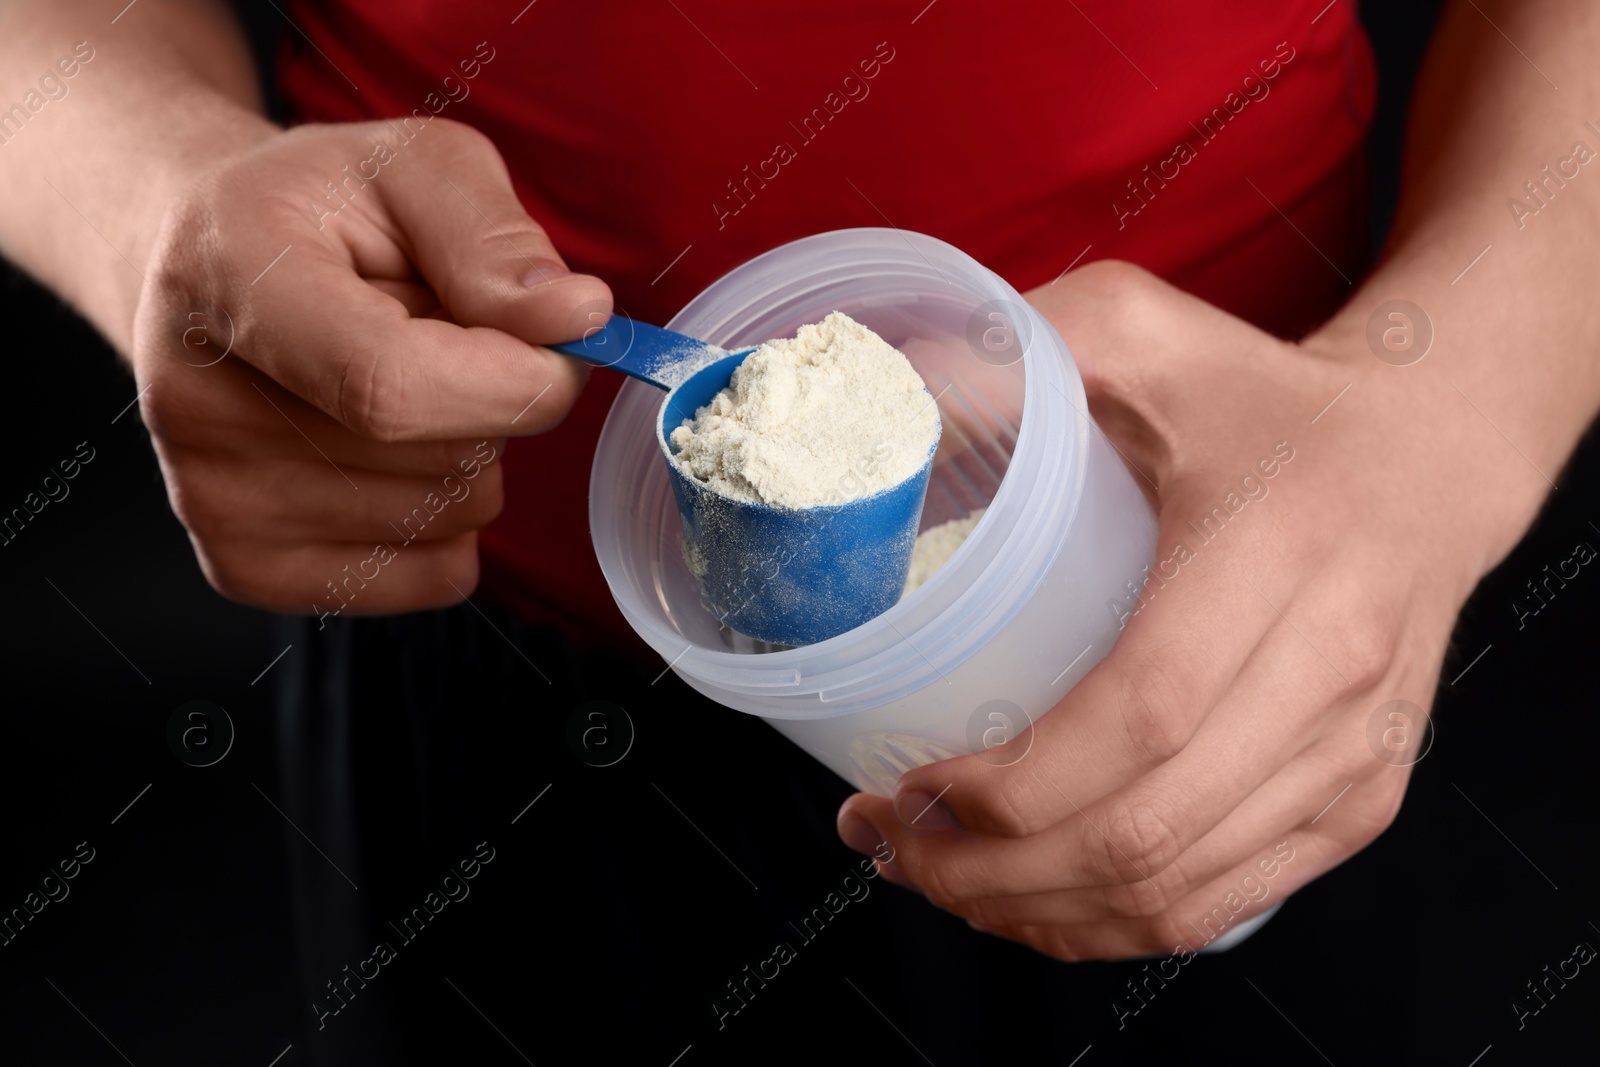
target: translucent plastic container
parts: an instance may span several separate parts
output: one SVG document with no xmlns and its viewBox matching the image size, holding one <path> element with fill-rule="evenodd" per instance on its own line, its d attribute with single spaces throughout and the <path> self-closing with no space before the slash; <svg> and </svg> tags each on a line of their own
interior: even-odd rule
<svg viewBox="0 0 1600 1067">
<path fill-rule="evenodd" d="M 1113 448 L 1089 419 L 1080 379 L 1061 336 L 1002 279 L 956 248 L 927 236 L 890 229 L 853 229 L 804 238 L 751 260 L 711 285 L 668 324 L 669 328 L 730 348 L 787 335 L 837 309 L 866 324 L 905 353 L 937 399 L 944 427 L 921 520 L 922 529 L 987 509 L 965 544 L 924 585 L 883 614 L 839 637 L 777 652 L 727 631 L 704 609 L 683 552 L 679 516 L 654 434 L 661 391 L 631 380 L 622 387 L 599 440 L 591 481 L 590 520 L 595 549 L 611 591 L 630 624 L 690 686 L 731 709 L 759 716 L 860 789 L 890 796 L 900 775 L 914 766 L 985 749 L 996 708 L 1038 719 L 1109 650 L 1118 636 L 1127 587 L 1155 557 L 1154 513 Z"/>
</svg>

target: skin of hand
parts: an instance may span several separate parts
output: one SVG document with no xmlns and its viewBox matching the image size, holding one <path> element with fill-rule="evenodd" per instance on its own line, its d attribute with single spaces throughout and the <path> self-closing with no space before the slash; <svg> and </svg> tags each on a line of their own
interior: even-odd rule
<svg viewBox="0 0 1600 1067">
<path fill-rule="evenodd" d="M 1600 112 L 1600 83 L 1591 60 L 1600 25 L 1580 0 L 1449 4 L 1416 85 L 1402 200 L 1383 260 L 1330 322 L 1299 344 L 1280 341 L 1125 264 L 1094 263 L 1028 295 L 1079 360 L 1094 416 L 1149 488 L 1160 518 L 1155 573 L 1111 652 L 1058 705 L 1036 720 L 1021 758 L 964 756 L 907 772 L 893 801 L 858 793 L 840 807 L 839 834 L 859 852 L 888 840 L 896 855 L 883 874 L 983 928 L 1064 960 L 1191 952 L 1350 857 L 1396 816 L 1416 750 L 1388 759 L 1389 700 L 1429 708 L 1454 620 L 1472 587 L 1519 542 L 1600 405 L 1600 308 L 1591 297 L 1600 257 L 1600 201 L 1591 185 L 1566 184 L 1540 208 L 1539 227 L 1507 209 L 1507 196 L 1593 140 L 1585 120 Z M 1388 300 L 1405 299 L 1436 342 L 1418 363 L 1377 358 Z M 1198 528 L 1220 508 L 1226 524 L 1215 536 Z M 1411 715 L 1409 747 L 1425 725 Z"/>
<path fill-rule="evenodd" d="M 1387 261 L 1331 326 L 1303 345 L 1284 344 L 1126 267 L 1092 265 L 1032 295 L 1082 359 L 1098 419 L 1155 488 L 1162 530 L 1158 561 L 1282 442 L 1294 451 L 1269 484 L 1130 618 L 1115 650 L 1036 726 L 1028 755 L 1008 769 L 967 757 L 917 769 L 901 784 L 907 827 L 884 799 L 856 795 L 841 810 L 840 833 L 868 853 L 887 838 L 899 853 L 884 872 L 981 924 L 1063 958 L 1160 952 L 1204 938 L 1191 922 L 1240 898 L 1239 922 L 1348 856 L 1392 819 L 1407 772 L 1376 759 L 1365 739 L 1370 710 L 1393 696 L 1427 707 L 1452 620 L 1469 588 L 1521 538 L 1547 487 L 1527 469 L 1557 471 L 1600 403 L 1600 309 L 1592 295 L 1600 254 L 1600 207 L 1588 177 L 1528 218 L 1508 219 L 1506 201 L 1565 156 L 1600 110 L 1600 25 L 1586 0 L 1479 0 L 1446 10 L 1414 99 L 1406 186 Z M 5 146 L 10 187 L 0 202 L 0 249 L 87 315 L 134 364 L 171 495 L 213 582 L 230 595 L 299 612 L 327 601 L 327 582 L 361 561 L 484 437 L 545 427 L 570 400 L 579 371 L 535 347 L 582 331 L 544 329 L 607 297 L 600 282 L 579 277 L 528 290 L 497 226 L 531 259 L 556 261 L 506 191 L 503 169 L 486 143 L 439 120 L 322 228 L 305 203 L 372 155 L 371 134 L 356 126 L 278 132 L 261 118 L 248 51 L 224 4 L 144 0 L 91 70 L 98 84 Z M 496 504 L 497 486 L 485 472 L 352 605 L 357 610 L 398 610 L 455 600 L 476 574 L 467 539 Z M 47 69 L 94 17 L 110 24 L 123 0 L 56 0 L 7 7 L 0 59 L 9 70 Z M 1371 358 L 1362 335 L 1368 312 L 1386 296 L 1419 301 L 1450 331 L 1447 379 L 1432 357 L 1401 380 Z M 175 197 L 154 252 L 150 217 Z M 460 200 L 495 221 L 474 224 Z"/>
<path fill-rule="evenodd" d="M 560 422 L 583 385 L 582 365 L 537 346 L 575 338 L 610 314 L 610 290 L 596 277 L 569 273 L 543 230 L 522 208 L 490 140 L 466 126 L 436 118 L 409 144 L 385 123 L 306 126 L 274 133 L 197 178 L 168 208 L 146 268 L 134 321 L 131 363 L 172 506 L 185 526 L 209 583 L 230 598 L 283 612 L 338 611 L 348 598 L 352 614 L 446 606 L 471 592 L 477 581 L 476 534 L 502 507 L 499 437 L 545 431 Z"/>
<path fill-rule="evenodd" d="M 973 924 L 1062 959 L 1107 958 L 1200 948 L 1217 930 L 1264 910 L 1365 846 L 1393 820 L 1410 772 L 1377 757 L 1367 738 L 1374 711 L 1394 698 L 1428 708 L 1456 616 L 1493 551 L 1488 545 L 1461 545 L 1461 531 L 1480 527 L 1485 500 L 1459 488 L 1478 483 L 1490 497 L 1488 471 L 1515 477 L 1460 412 L 1426 409 L 1451 402 L 1448 389 L 1397 389 L 1370 353 L 1282 342 L 1130 265 L 1104 261 L 1078 270 L 1027 297 L 1060 330 L 1081 366 L 1092 411 L 1152 492 L 1159 519 L 1158 567 L 1110 654 L 1032 728 L 1031 746 L 1013 763 L 971 755 L 919 768 L 903 777 L 895 801 L 858 793 L 841 807 L 839 833 L 858 852 L 889 840 L 898 858 L 883 873 Z M 1226 524 L 1209 542 L 1198 525 L 1220 508 Z M 1317 415 L 1349 383 L 1340 405 Z"/>
</svg>

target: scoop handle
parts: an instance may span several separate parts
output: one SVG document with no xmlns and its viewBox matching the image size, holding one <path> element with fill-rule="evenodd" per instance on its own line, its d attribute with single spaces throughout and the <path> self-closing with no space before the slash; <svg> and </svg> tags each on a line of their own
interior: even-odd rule
<svg viewBox="0 0 1600 1067">
<path fill-rule="evenodd" d="M 691 337 L 619 315 L 612 315 L 604 325 L 591 329 L 579 340 L 543 346 L 552 350 L 597 366 L 608 367 L 668 392 L 684 376 L 682 368 L 698 366 L 710 355 L 723 354 L 723 349 Z"/>
</svg>

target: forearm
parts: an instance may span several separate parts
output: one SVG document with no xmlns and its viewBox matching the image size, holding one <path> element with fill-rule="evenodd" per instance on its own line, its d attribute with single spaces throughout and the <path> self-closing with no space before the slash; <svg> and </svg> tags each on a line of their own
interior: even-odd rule
<svg viewBox="0 0 1600 1067">
<path fill-rule="evenodd" d="M 93 322 L 121 352 L 127 353 L 144 269 L 164 210 L 176 194 L 217 161 L 271 134 L 273 128 L 261 114 L 253 63 L 241 33 L 226 6 L 197 0 L 143 0 L 125 11 L 126 0 L 59 0 L 4 5 L 0 14 L 0 110 L 17 104 L 21 112 L 0 113 L 0 176 L 7 194 L 0 198 L 0 252 L 47 284 Z"/>
<path fill-rule="evenodd" d="M 1439 447 L 1471 451 L 1481 462 L 1481 481 L 1456 488 L 1474 498 L 1482 535 L 1474 544 L 1479 574 L 1496 564 L 1520 539 L 1600 404 L 1600 302 L 1595 299 L 1595 280 L 1600 277 L 1600 116 L 1600 12 L 1585 0 L 1456 3 L 1446 12 L 1422 72 L 1412 109 L 1402 200 L 1387 256 L 1340 314 L 1305 344 L 1352 358 L 1369 370 L 1358 386 L 1380 394 L 1375 410 L 1393 416 L 1397 398 L 1416 402 L 1416 418 L 1433 417 Z M 1369 355 L 1368 324 L 1380 303 L 1408 299 L 1425 310 L 1435 331 L 1431 349 L 1421 364 L 1400 369 L 1381 365 Z"/>
</svg>

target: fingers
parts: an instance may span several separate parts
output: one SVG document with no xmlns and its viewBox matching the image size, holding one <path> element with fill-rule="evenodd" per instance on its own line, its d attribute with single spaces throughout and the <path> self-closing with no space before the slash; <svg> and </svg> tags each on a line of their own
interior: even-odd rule
<svg viewBox="0 0 1600 1067">
<path fill-rule="evenodd" d="M 1039 832 L 1171 758 L 1187 744 L 1277 616 L 1272 604 L 1257 593 L 1240 560 L 1265 557 L 1266 528 L 1260 524 L 1244 537 L 1232 531 L 1223 546 L 1209 547 L 1236 512 L 1202 470 L 1193 478 L 1162 479 L 1163 525 L 1156 565 L 1128 581 L 1139 605 L 1113 649 L 1062 702 L 1035 723 L 1027 757 L 1005 768 L 977 758 L 950 761 L 910 772 L 900 783 L 896 810 L 907 823 L 942 797 L 922 826 L 960 825 L 982 833 L 1016 837 Z M 1171 414 L 1170 384 L 1143 381 L 1159 369 L 1159 353 L 1172 347 L 1172 336 L 1188 336 L 1184 324 L 1231 320 L 1133 267 L 1113 264 L 1086 269 L 1029 295 L 1065 330 L 1075 330 L 1086 347 L 1116 355 L 1105 364 L 1124 367 L 1122 386 L 1152 408 L 1140 414 L 1161 440 L 1172 440 L 1170 429 L 1155 425 Z M 1123 355 L 1132 348 L 1156 354 L 1134 358 Z"/>
<path fill-rule="evenodd" d="M 597 312 L 600 324 L 610 312 L 610 290 L 596 277 L 570 274 L 543 229 L 523 209 L 514 192 L 505 165 L 489 139 L 471 128 L 446 122 L 433 125 L 438 134 L 426 167 L 398 168 L 379 185 L 379 194 L 407 237 L 414 262 L 454 321 L 465 325 L 493 327 L 531 344 L 555 343 L 580 337 L 584 329 L 573 330 L 574 317 L 582 310 Z M 536 358 L 554 360 L 562 358 L 543 352 Z"/>
<path fill-rule="evenodd" d="M 1371 842 L 1392 822 L 1402 797 L 1410 769 L 1374 761 L 1363 729 L 1346 717 L 1344 726 L 1300 753 L 1174 863 L 1118 885 L 1012 892 L 1005 886 L 993 895 L 964 896 L 960 881 L 999 864 L 1013 864 L 1012 885 L 1038 886 L 1016 876 L 1014 859 L 1046 835 L 1017 842 L 970 835 L 897 830 L 886 833 L 896 857 L 890 880 L 925 893 L 936 903 L 982 928 L 1021 940 L 1063 958 L 1128 955 L 1170 949 L 1176 922 L 1193 923 L 1203 931 L 1188 939 L 1197 948 L 1219 922 L 1201 923 L 1201 913 L 1219 904 L 1234 909 L 1263 900 L 1272 891 L 1282 896 Z M 1285 881 L 1267 853 L 1273 843 L 1287 839 L 1294 848 L 1313 838 L 1328 861 Z M 863 814 L 879 825 L 890 815 L 887 800 L 859 795 L 846 802 L 839 820 Z M 1033 868 L 1046 869 L 1061 856 L 1038 850 L 1031 856 Z M 1226 926 L 1231 910 L 1214 917 Z M 1060 854 L 1074 846 L 1066 841 L 1057 850 Z"/>
<path fill-rule="evenodd" d="M 201 566 L 209 583 L 227 598 L 269 610 L 293 614 L 377 614 L 437 608 L 455 604 L 473 592 L 479 577 L 476 534 L 465 534 L 450 539 L 403 544 L 321 543 L 290 547 L 280 542 L 262 543 L 237 540 L 203 540 L 191 535 Z"/>
<path fill-rule="evenodd" d="M 1152 580 L 1148 606 L 1132 617 L 1115 647 L 1059 704 L 1035 723 L 1028 754 L 1010 766 L 997 766 L 975 755 L 946 761 L 908 771 L 898 786 L 895 809 L 907 824 L 942 793 L 937 807 L 918 819 L 918 826 L 958 825 L 983 834 L 1020 838 L 1050 827 L 1181 752 L 1239 672 L 1261 637 L 1278 618 L 1274 610 L 1243 581 L 1225 571 L 1225 559 L 1202 556 L 1161 589 Z M 1196 619 L 1229 619 L 1227 626 L 1195 626 Z"/>
<path fill-rule="evenodd" d="M 1142 438 L 1160 484 L 1161 544 L 1154 573 L 1127 583 L 1139 606 L 1108 655 L 1061 703 L 1037 721 L 1010 766 L 972 756 L 920 768 L 903 776 L 895 800 L 855 796 L 841 810 L 842 833 L 890 840 L 897 858 L 887 876 L 923 890 L 932 901 L 989 929 L 1065 959 L 1141 954 L 1206 942 L 1254 915 L 1369 842 L 1392 819 L 1405 783 L 1370 759 L 1365 694 L 1408 671 L 1391 658 L 1406 623 L 1367 567 L 1338 570 L 1344 555 L 1335 540 L 1285 526 L 1293 516 L 1256 508 L 1249 523 L 1231 523 L 1245 504 L 1225 483 L 1236 467 L 1250 469 L 1258 444 L 1240 425 L 1259 416 L 1267 432 L 1299 394 L 1281 384 L 1291 349 L 1129 267 L 1111 266 L 1064 280 L 1054 294 L 1030 293 L 1084 359 L 1088 391 Z M 1321 815 L 1349 787 L 1335 819 Z"/>
<path fill-rule="evenodd" d="M 380 472 L 342 464 L 314 454 L 293 460 L 251 461 L 247 475 L 236 462 L 217 462 L 215 457 L 169 445 L 164 450 L 175 509 L 180 519 L 195 535 L 209 539 L 239 538 L 252 541 L 337 540 L 370 544 L 376 540 L 397 544 L 413 540 L 450 538 L 484 527 L 498 515 L 504 500 L 499 466 L 479 466 L 476 478 L 446 469 L 421 477 Z"/>
<path fill-rule="evenodd" d="M 362 438 L 246 364 L 228 358 L 210 366 L 181 365 L 175 356 L 162 370 L 153 388 L 141 398 L 141 417 L 159 444 L 189 449 L 207 458 L 232 457 L 254 463 L 303 460 L 327 461 L 341 468 L 441 479 L 448 474 L 470 477 L 501 454 L 500 444 L 486 438 L 379 443 Z"/>
<path fill-rule="evenodd" d="M 1360 817 L 1365 810 L 1383 807 L 1390 795 L 1404 785 L 1405 774 L 1388 767 L 1380 777 L 1368 767 L 1352 773 L 1347 762 L 1332 755 L 1333 746 L 1324 745 L 1295 758 L 1243 804 L 1172 863 L 1116 885 L 1094 885 L 1015 894 L 998 894 L 960 902 L 954 910 L 983 926 L 1075 924 L 1154 917 L 1174 907 L 1196 889 L 1243 865 L 1262 849 L 1329 810 L 1328 826 L 1352 850 L 1366 843 L 1369 820 Z M 897 859 L 908 874 L 916 869 L 905 850 L 897 846 Z"/>
<path fill-rule="evenodd" d="M 567 411 L 580 389 L 583 375 L 575 362 L 531 346 L 499 330 L 411 316 L 399 301 L 382 293 L 349 270 L 334 251 L 312 244 L 296 259 L 293 277 L 268 275 L 250 296 L 249 313 L 239 325 L 238 353 L 270 377 L 359 435 L 381 442 L 492 436 L 549 429 Z M 519 419 L 518 414 L 537 398 L 543 399 Z"/>
<path fill-rule="evenodd" d="M 427 608 L 457 602 L 477 582 L 475 531 L 500 508 L 499 437 L 548 429 L 561 420 L 582 387 L 585 366 L 537 346 L 575 338 L 610 311 L 610 291 L 598 279 L 568 273 L 546 237 L 518 204 L 504 167 L 485 137 L 443 119 L 400 160 L 379 142 L 380 126 L 304 126 L 213 172 L 174 201 L 163 222 L 136 316 L 134 356 L 142 407 L 171 496 L 213 586 L 234 599 L 277 610 L 363 613 Z M 323 177 L 342 168 L 347 177 L 338 191 Z"/>
<path fill-rule="evenodd" d="M 1260 807 L 1256 792 L 1314 739 L 1310 729 L 1327 707 L 1326 687 L 1307 686 L 1300 665 L 1313 674 L 1320 664 L 1303 663 L 1304 647 L 1289 648 L 1287 661 L 1278 657 L 1297 636 L 1281 625 L 1268 636 L 1228 694 L 1181 753 L 1094 803 L 1081 803 L 1062 786 L 1053 787 L 1074 812 L 1050 828 L 1020 839 L 972 833 L 916 831 L 886 817 L 878 829 L 895 845 L 904 870 L 942 904 L 1082 887 L 1102 887 L 1083 898 L 1143 906 L 1172 899 L 1173 886 L 1216 873 L 1217 868 L 1196 868 L 1194 847 L 1241 807 Z M 1252 842 L 1292 824 L 1285 812 L 1271 808 L 1256 825 Z"/>
<path fill-rule="evenodd" d="M 252 167 L 235 167 L 175 204 L 164 224 L 140 311 L 141 335 L 171 350 L 197 313 L 228 335 L 229 351 L 353 431 L 369 439 L 388 442 L 540 432 L 559 422 L 584 381 L 583 365 L 535 346 L 572 339 L 610 310 L 610 292 L 598 278 L 567 274 L 545 236 L 517 203 L 498 157 L 484 137 L 456 124 L 439 121 L 428 140 L 367 184 L 354 210 L 330 220 L 309 214 L 295 198 L 263 196 L 263 181 L 296 188 L 362 142 L 347 129 L 323 128 L 287 135 L 264 150 Z M 433 295 L 415 285 L 419 273 Z"/>
<path fill-rule="evenodd" d="M 889 879 L 917 891 L 984 930 L 1013 939 L 1062 959 L 1110 958 L 1195 949 L 1279 901 L 1367 845 L 1388 827 L 1398 810 L 1409 771 L 1404 767 L 1375 766 L 1361 730 L 1346 728 L 1295 757 L 1233 813 L 1170 866 L 1119 886 L 1097 886 L 952 900 L 954 879 L 995 864 L 997 853 L 1034 843 L 983 838 L 978 835 L 889 831 L 895 863 L 884 872 Z M 841 808 L 840 822 L 862 814 L 881 827 L 891 815 L 885 799 L 857 794 Z M 939 856 L 936 869 L 922 846 L 931 841 L 936 849 L 963 847 L 964 854 Z"/>
<path fill-rule="evenodd" d="M 1296 826 L 1279 838 L 1261 844 L 1247 860 L 1193 890 L 1160 914 L 1142 918 L 1114 919 L 1075 924 L 1019 924 L 996 927 L 993 931 L 1062 960 L 1105 959 L 1168 953 L 1181 956 L 1193 952 L 1283 900 L 1340 863 L 1371 840 L 1391 821 L 1400 799 L 1397 791 L 1391 800 L 1380 797 L 1359 815 L 1364 829 L 1354 847 L 1348 830 L 1326 823 Z"/>
</svg>

